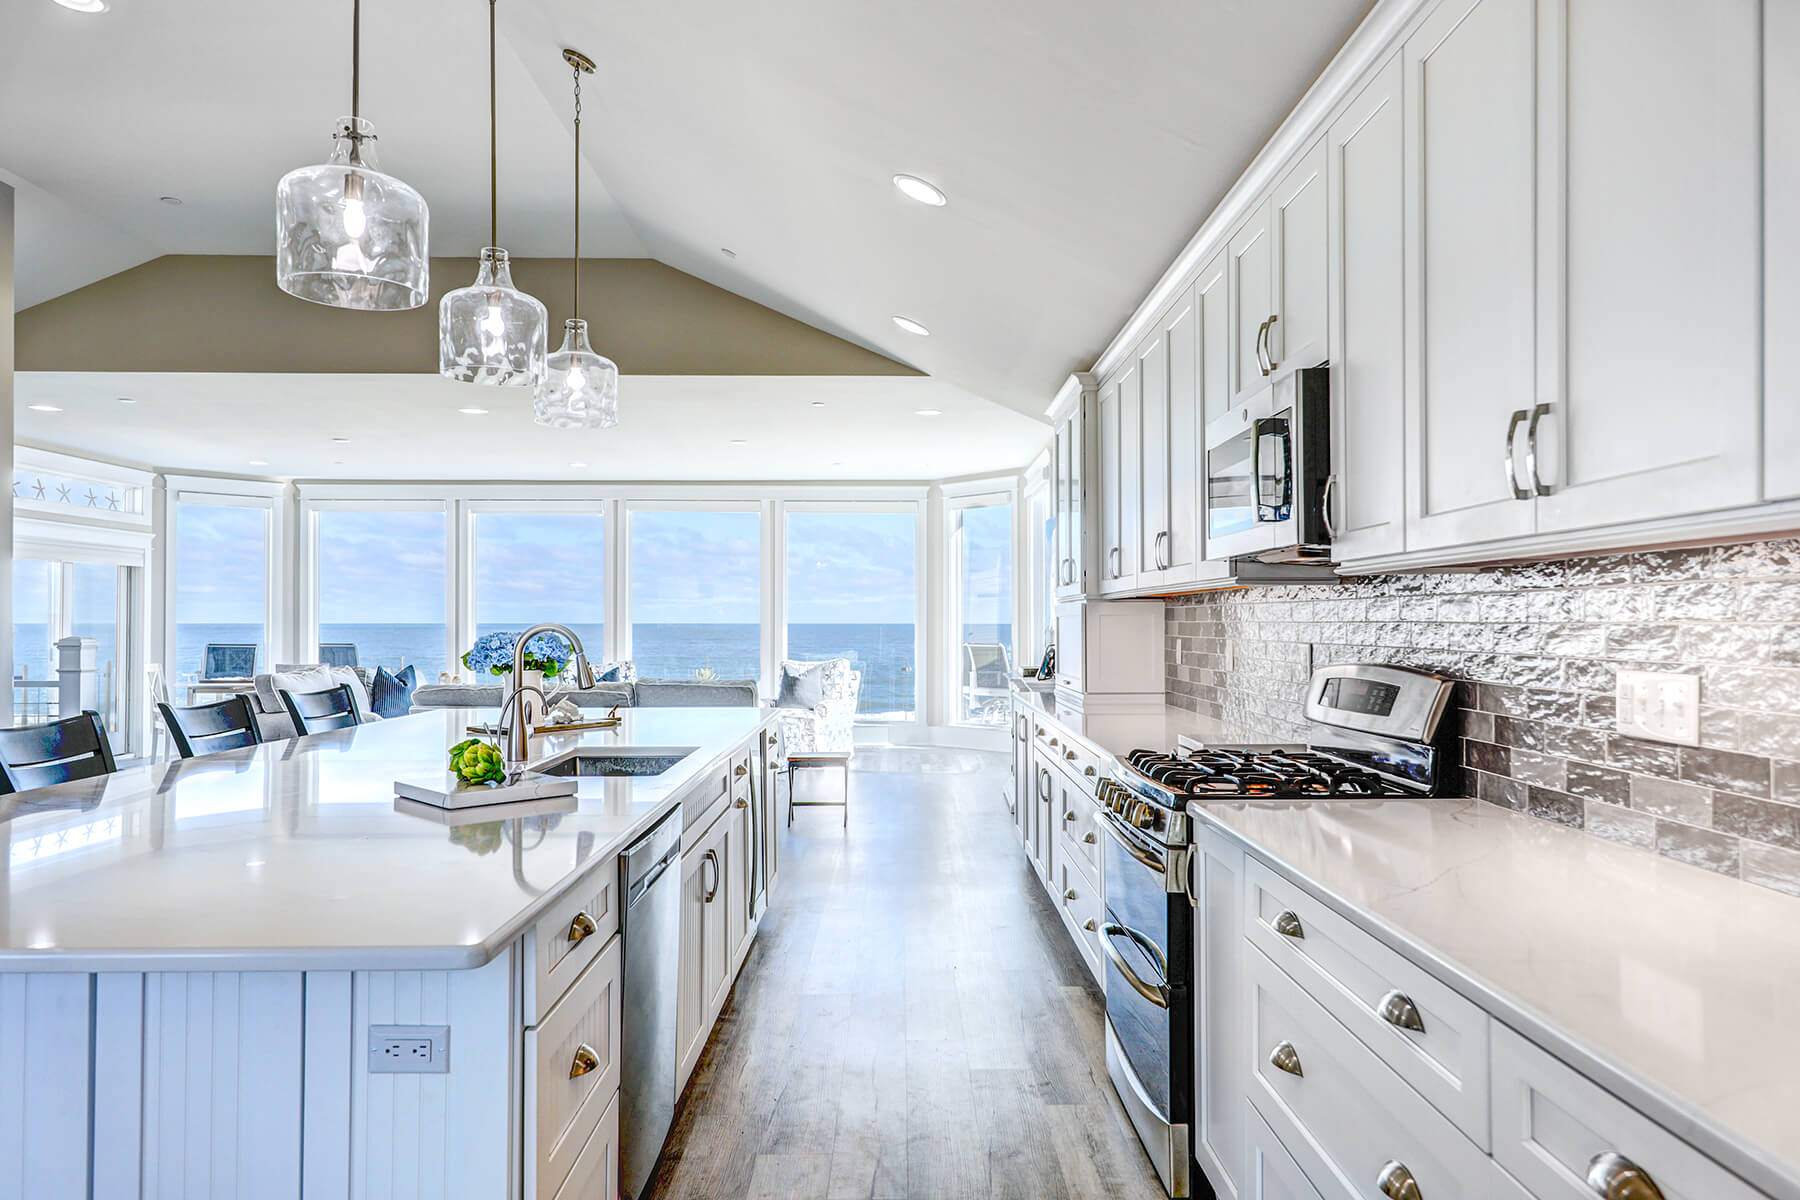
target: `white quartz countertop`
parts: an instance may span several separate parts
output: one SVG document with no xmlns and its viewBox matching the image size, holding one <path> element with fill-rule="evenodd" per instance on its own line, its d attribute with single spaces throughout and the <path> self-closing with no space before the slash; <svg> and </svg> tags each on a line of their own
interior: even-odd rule
<svg viewBox="0 0 1800 1200">
<path fill-rule="evenodd" d="M 579 746 L 693 747 L 685 759 L 658 777 L 580 779 L 576 811 L 455 826 L 397 808 L 393 781 L 438 771 L 470 722 L 493 713 L 446 709 L 174 763 L 127 768 L 115 775 L 0 797 L 0 971 L 399 969 L 467 969 L 489 961 L 582 870 L 622 849 L 678 804 L 679 793 L 707 768 L 755 734 L 769 715 L 755 708 L 623 709 L 621 727 L 539 739 L 538 758 Z"/>
<path fill-rule="evenodd" d="M 1800 900 L 1475 800 L 1213 803 L 1200 810 L 1259 857 L 1413 960 L 1476 999 L 1502 1019 L 1765 1191 L 1800 1198 Z"/>
<path fill-rule="evenodd" d="M 1085 713 L 1060 706 L 1054 693 L 1015 687 L 1014 694 L 1030 709 L 1086 742 L 1103 755 L 1114 758 L 1121 758 L 1129 751 L 1141 748 L 1174 748 L 1182 736 L 1206 742 L 1244 741 L 1217 722 L 1192 712 L 1168 706 L 1151 706 L 1139 711 Z"/>
</svg>

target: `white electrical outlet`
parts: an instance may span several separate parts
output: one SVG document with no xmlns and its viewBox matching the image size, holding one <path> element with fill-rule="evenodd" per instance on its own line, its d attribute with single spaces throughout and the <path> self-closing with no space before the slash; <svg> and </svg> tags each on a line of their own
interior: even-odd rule
<svg viewBox="0 0 1800 1200">
<path fill-rule="evenodd" d="M 1686 745 L 1699 745 L 1699 709 L 1700 681 L 1698 675 L 1672 672 L 1618 671 L 1616 683 L 1616 729 L 1621 735 Z"/>
<path fill-rule="evenodd" d="M 368 1054 L 368 1069 L 370 1073 L 449 1073 L 448 1053 L 449 1026 L 432 1026 L 371 1025 L 369 1031 Z"/>
</svg>

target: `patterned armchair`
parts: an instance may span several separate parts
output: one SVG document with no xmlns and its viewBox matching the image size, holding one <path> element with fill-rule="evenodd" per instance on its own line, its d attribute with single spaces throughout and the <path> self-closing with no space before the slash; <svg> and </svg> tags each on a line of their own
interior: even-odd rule
<svg viewBox="0 0 1800 1200">
<path fill-rule="evenodd" d="M 811 708 L 776 707 L 776 713 L 787 754 L 852 753 L 854 723 L 857 710 L 861 678 L 848 659 L 836 659 L 818 663 L 788 661 L 781 664 L 784 675 L 796 675 L 822 666 L 821 700 Z"/>
</svg>

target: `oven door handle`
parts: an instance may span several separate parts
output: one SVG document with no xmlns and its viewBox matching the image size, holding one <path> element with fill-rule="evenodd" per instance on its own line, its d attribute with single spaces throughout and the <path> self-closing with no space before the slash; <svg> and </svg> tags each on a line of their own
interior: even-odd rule
<svg viewBox="0 0 1800 1200">
<path fill-rule="evenodd" d="M 1169 1009 L 1169 990 L 1166 983 L 1167 973 L 1166 958 L 1152 940 L 1135 930 L 1113 922 L 1101 924 L 1102 947 L 1113 966 L 1117 968 L 1129 985 L 1145 999 L 1160 1008 Z M 1125 936 L 1146 952 L 1156 963 L 1165 980 L 1162 984 L 1154 984 L 1144 981 L 1133 969 L 1113 945 L 1113 938 Z"/>
</svg>

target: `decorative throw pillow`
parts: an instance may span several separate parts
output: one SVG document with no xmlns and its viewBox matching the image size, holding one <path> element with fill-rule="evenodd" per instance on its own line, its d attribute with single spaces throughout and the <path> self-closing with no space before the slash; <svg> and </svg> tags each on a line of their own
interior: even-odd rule
<svg viewBox="0 0 1800 1200">
<path fill-rule="evenodd" d="M 323 666 L 310 666 L 274 673 L 272 681 L 277 692 L 287 691 L 298 695 L 325 691 L 335 686 L 337 681 L 333 679 L 331 669 Z"/>
<path fill-rule="evenodd" d="M 776 704 L 776 708 L 793 708 L 810 710 L 815 708 L 823 701 L 823 688 L 826 663 L 812 663 L 782 662 L 781 669 L 780 690 Z"/>
<path fill-rule="evenodd" d="M 638 679 L 634 660 L 624 660 L 604 664 L 595 674 L 596 681 L 602 683 L 633 684 Z"/>
<path fill-rule="evenodd" d="M 405 716 L 411 712 L 412 697 L 417 681 L 415 666 L 409 664 L 396 674 L 383 667 L 377 667 L 371 695 L 371 706 L 374 713 L 384 718 Z"/>
<path fill-rule="evenodd" d="M 364 719 L 379 719 L 379 714 L 374 710 L 369 690 L 356 670 L 348 667 L 330 667 L 331 686 L 348 685 L 359 715 Z"/>
</svg>

